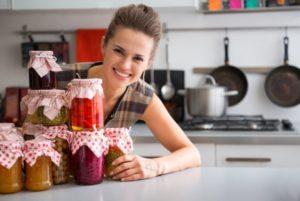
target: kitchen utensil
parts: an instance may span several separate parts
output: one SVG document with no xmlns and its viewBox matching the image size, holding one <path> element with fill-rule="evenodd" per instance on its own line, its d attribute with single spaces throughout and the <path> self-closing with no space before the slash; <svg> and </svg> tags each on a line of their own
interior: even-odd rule
<svg viewBox="0 0 300 201">
<path fill-rule="evenodd" d="M 299 104 L 300 100 L 300 70 L 296 67 L 288 64 L 288 52 L 289 38 L 284 36 L 284 64 L 272 70 L 268 75 L 265 82 L 265 91 L 270 100 L 275 104 L 284 107 L 291 107 Z"/>
<path fill-rule="evenodd" d="M 161 87 L 161 92 L 163 99 L 168 100 L 169 100 L 173 97 L 175 93 L 175 89 L 171 81 L 170 68 L 169 61 L 168 48 L 168 44 L 166 44 L 166 56 L 167 72 L 167 80 L 165 85 Z"/>
<path fill-rule="evenodd" d="M 221 116 L 225 114 L 228 106 L 227 96 L 233 96 L 238 94 L 238 91 L 226 91 L 226 87 L 218 86 L 215 81 L 213 77 L 209 75 L 205 75 L 206 80 L 211 82 L 213 84 L 207 84 L 200 86 L 197 88 L 188 88 L 184 90 L 179 90 L 178 93 L 186 96 L 187 100 L 187 106 L 189 114 L 193 116 L 210 116 L 214 117 Z"/>
<path fill-rule="evenodd" d="M 155 83 L 155 80 L 154 77 L 155 79 L 154 75 L 155 77 L 153 67 L 151 67 L 150 70 L 150 84 L 153 88 L 156 94 L 158 93 L 158 91 L 157 87 Z"/>
<path fill-rule="evenodd" d="M 228 54 L 229 38 L 227 37 L 224 38 L 225 58 L 225 64 L 212 71 L 211 75 L 213 76 L 219 86 L 223 86 L 227 88 L 227 90 L 231 91 L 234 90 L 238 91 L 238 95 L 228 97 L 228 102 L 229 106 L 232 106 L 238 104 L 245 96 L 247 92 L 248 88 L 248 84 L 246 76 L 243 72 L 243 71 L 236 67 L 229 64 L 229 56 Z"/>
</svg>

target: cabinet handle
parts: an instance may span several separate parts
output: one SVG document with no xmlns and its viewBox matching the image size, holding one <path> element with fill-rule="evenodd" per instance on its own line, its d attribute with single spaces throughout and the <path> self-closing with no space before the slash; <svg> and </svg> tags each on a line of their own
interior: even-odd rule
<svg viewBox="0 0 300 201">
<path fill-rule="evenodd" d="M 225 159 L 228 162 L 271 162 L 271 158 L 251 158 L 235 157 L 229 157 Z"/>
</svg>

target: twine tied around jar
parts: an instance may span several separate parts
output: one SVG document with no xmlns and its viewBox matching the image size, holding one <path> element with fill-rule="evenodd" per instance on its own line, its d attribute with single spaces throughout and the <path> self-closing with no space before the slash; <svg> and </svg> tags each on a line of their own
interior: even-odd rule
<svg viewBox="0 0 300 201">
<path fill-rule="evenodd" d="M 33 166 L 35 163 L 38 157 L 42 156 L 43 155 L 50 157 L 51 161 L 57 166 L 59 166 L 61 158 L 61 156 L 57 151 L 53 149 L 54 145 L 50 140 L 40 139 L 35 139 L 33 140 L 25 141 L 23 149 L 24 159 L 28 165 Z"/>
<path fill-rule="evenodd" d="M 14 165 L 18 158 L 23 156 L 22 150 L 22 146 L 23 144 L 19 141 L 0 141 L 0 164 L 4 167 L 8 169 L 9 169 Z"/>
</svg>

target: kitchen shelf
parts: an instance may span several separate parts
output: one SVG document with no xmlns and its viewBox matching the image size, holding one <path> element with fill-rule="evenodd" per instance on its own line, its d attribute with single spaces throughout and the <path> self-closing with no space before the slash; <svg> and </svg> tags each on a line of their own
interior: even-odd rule
<svg viewBox="0 0 300 201">
<path fill-rule="evenodd" d="M 243 72 L 248 73 L 264 74 L 268 74 L 271 70 L 273 70 L 274 67 L 239 67 Z M 212 70 L 216 69 L 216 67 L 196 67 L 194 68 L 193 69 L 193 73 L 200 74 L 208 74 L 212 72 Z"/>
<path fill-rule="evenodd" d="M 288 6 L 269 7 L 248 8 L 247 8 L 232 10 L 228 9 L 230 8 L 226 8 L 222 10 L 214 11 L 209 11 L 207 8 L 207 3 L 201 3 L 199 11 L 204 14 L 217 14 L 236 13 L 246 13 L 265 12 L 271 12 L 290 11 L 296 11 L 300 10 L 300 5 Z"/>
</svg>

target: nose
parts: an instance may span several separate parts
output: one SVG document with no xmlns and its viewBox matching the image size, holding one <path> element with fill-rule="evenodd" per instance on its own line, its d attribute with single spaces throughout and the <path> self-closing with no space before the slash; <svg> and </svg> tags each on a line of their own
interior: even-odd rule
<svg viewBox="0 0 300 201">
<path fill-rule="evenodd" d="M 131 64 L 131 59 L 128 57 L 124 57 L 120 63 L 119 65 L 119 69 L 126 72 L 127 71 L 129 71 L 131 67 L 132 63 Z"/>
</svg>

